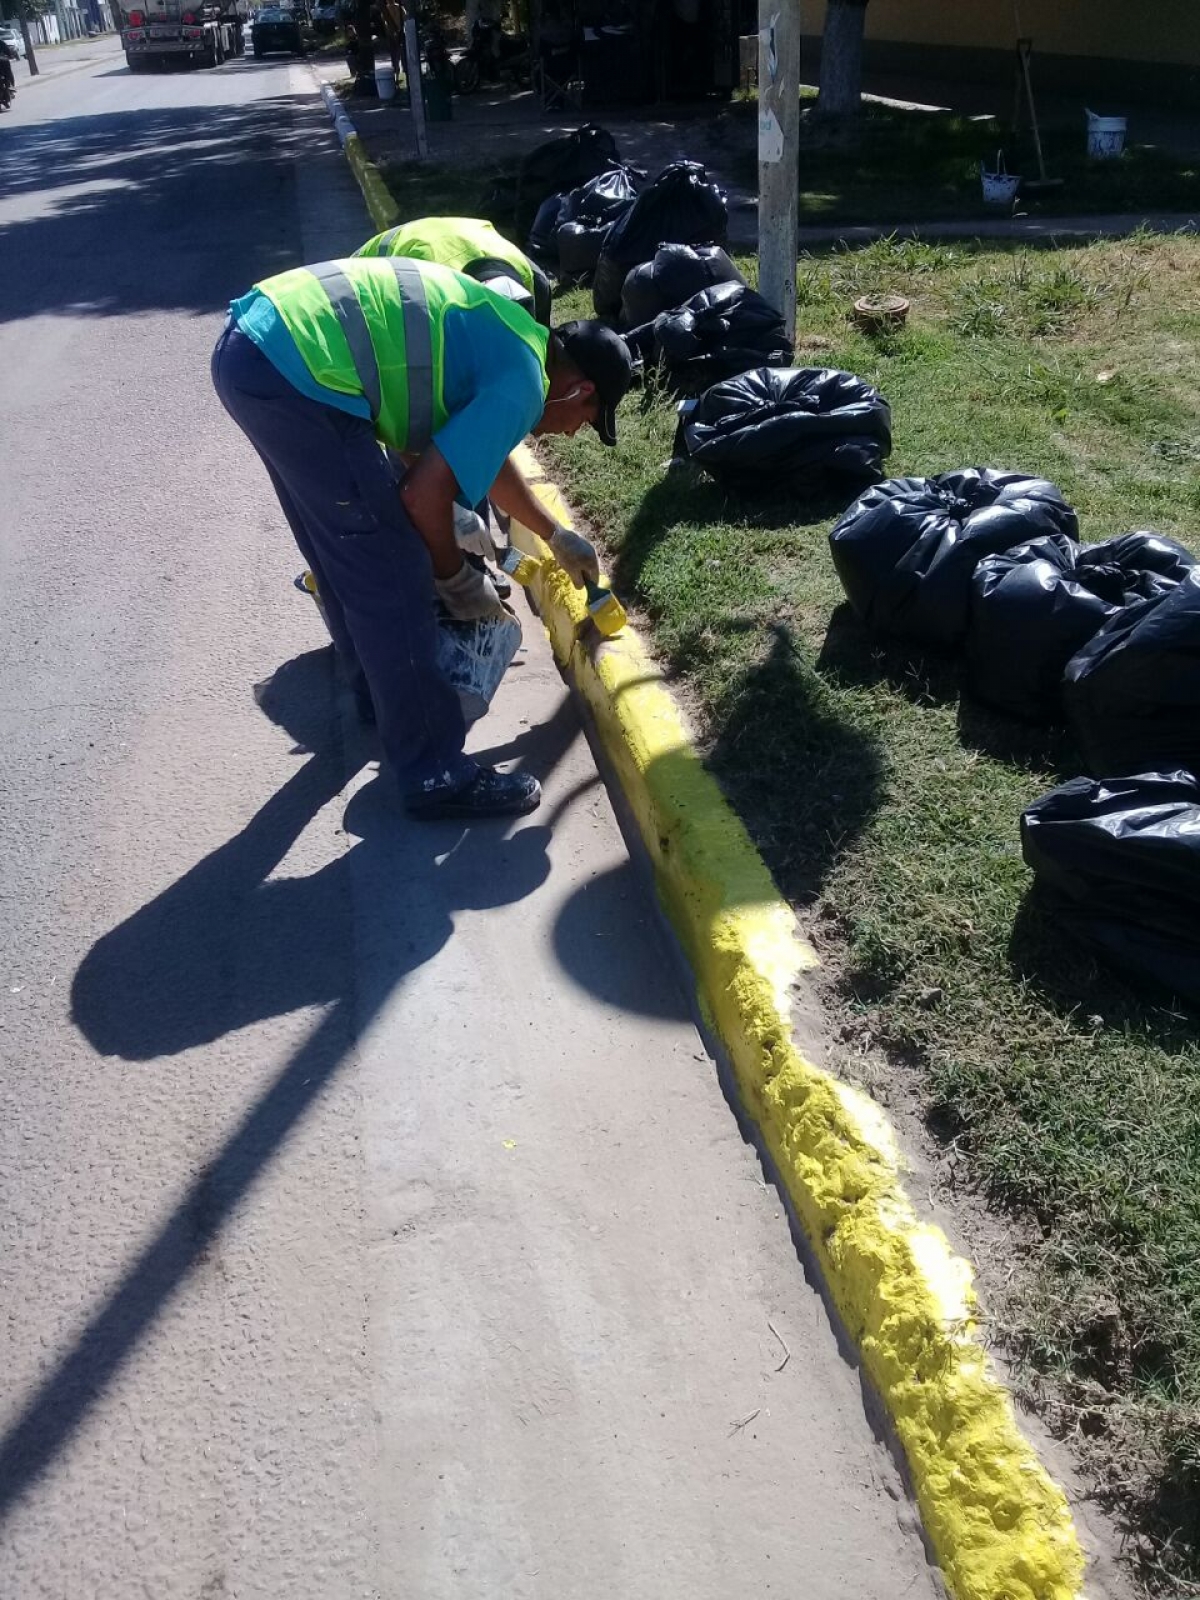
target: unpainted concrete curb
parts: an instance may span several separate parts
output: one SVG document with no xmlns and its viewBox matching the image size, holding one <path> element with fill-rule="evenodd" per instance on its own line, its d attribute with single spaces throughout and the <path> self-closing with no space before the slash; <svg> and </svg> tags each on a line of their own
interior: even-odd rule
<svg viewBox="0 0 1200 1600">
<path fill-rule="evenodd" d="M 587 705 L 653 865 L 659 895 L 692 966 L 701 1010 L 732 1063 L 744 1105 L 790 1194 L 840 1315 L 886 1408 L 906 1458 L 928 1537 L 956 1600 L 1080 1600 L 1084 1560 L 1067 1502 L 1018 1428 L 1011 1398 L 993 1372 L 979 1337 L 971 1267 L 952 1251 L 943 1231 L 919 1220 L 903 1188 L 900 1155 L 888 1121 L 874 1101 L 808 1062 L 794 1039 L 790 1007 L 805 973 L 819 964 L 748 835 L 705 769 L 675 701 L 633 628 L 605 643 L 588 628 L 585 602 L 535 534 L 514 524 L 517 545 L 542 561 L 533 590 L 558 663 Z M 514 457 L 556 520 L 570 523 L 567 507 L 531 452 L 523 446 Z M 384 227 L 368 185 L 351 157 L 374 222 Z"/>
</svg>

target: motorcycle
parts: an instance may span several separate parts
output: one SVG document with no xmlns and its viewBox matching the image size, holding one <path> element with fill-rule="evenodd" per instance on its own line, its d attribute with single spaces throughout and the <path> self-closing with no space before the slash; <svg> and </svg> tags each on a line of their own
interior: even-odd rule
<svg viewBox="0 0 1200 1600">
<path fill-rule="evenodd" d="M 475 93 L 483 83 L 509 82 L 514 86 L 525 86 L 530 81 L 531 65 L 529 41 L 524 35 L 506 34 L 497 22 L 480 19 L 473 24 L 469 46 L 454 63 L 454 88 L 461 94 Z"/>
<path fill-rule="evenodd" d="M 16 94 L 15 80 L 12 65 L 12 59 L 9 55 L 6 47 L 0 46 L 0 74 L 0 110 L 7 111 L 11 106 Z"/>
</svg>

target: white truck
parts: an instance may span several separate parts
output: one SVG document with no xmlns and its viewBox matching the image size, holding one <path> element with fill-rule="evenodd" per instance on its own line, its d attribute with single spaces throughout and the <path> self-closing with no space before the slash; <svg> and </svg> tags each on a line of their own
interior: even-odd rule
<svg viewBox="0 0 1200 1600">
<path fill-rule="evenodd" d="M 120 0 L 122 43 L 130 71 L 143 71 L 172 60 L 188 66 L 215 66 L 244 52 L 243 25 L 248 14 L 246 0 L 159 0 Z"/>
</svg>

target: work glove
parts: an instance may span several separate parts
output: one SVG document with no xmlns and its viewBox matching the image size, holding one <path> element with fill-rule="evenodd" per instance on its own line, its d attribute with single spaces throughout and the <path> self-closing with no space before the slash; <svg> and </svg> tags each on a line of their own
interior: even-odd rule
<svg viewBox="0 0 1200 1600">
<path fill-rule="evenodd" d="M 511 615 L 501 601 L 487 575 L 465 560 L 458 572 L 449 578 L 435 579 L 435 591 L 451 618 L 458 621 L 468 621 L 484 619 L 503 619 Z"/>
<path fill-rule="evenodd" d="M 460 549 L 477 555 L 486 560 L 496 560 L 496 551 L 488 524 L 475 512 L 456 503 L 453 508 L 453 520 L 455 539 Z"/>
<path fill-rule="evenodd" d="M 557 523 L 547 543 L 556 560 L 577 588 L 584 588 L 587 581 L 596 584 L 599 580 L 599 566 L 597 553 L 592 543 L 578 532 Z"/>
</svg>

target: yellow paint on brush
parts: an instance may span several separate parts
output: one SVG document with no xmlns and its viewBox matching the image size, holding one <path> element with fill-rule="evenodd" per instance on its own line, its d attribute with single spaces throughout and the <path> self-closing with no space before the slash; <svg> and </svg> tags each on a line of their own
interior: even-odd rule
<svg viewBox="0 0 1200 1600">
<path fill-rule="evenodd" d="M 1066 1499 L 1019 1430 L 1011 1399 L 991 1370 L 977 1333 L 971 1269 L 937 1228 L 919 1221 L 903 1189 L 897 1145 L 883 1112 L 869 1098 L 812 1065 L 796 1047 L 789 1018 L 793 989 L 816 960 L 745 830 L 702 765 L 678 709 L 632 628 L 607 643 L 578 635 L 586 602 L 555 563 L 546 561 L 533 588 L 557 658 L 589 705 L 654 865 L 658 890 L 690 959 L 703 1011 L 731 1058 L 746 1109 L 759 1126 L 818 1258 L 841 1316 L 888 1411 L 907 1459 L 926 1530 L 956 1600 L 1077 1600 L 1084 1562 Z M 528 450 L 516 458 L 556 521 L 569 522 L 566 507 Z M 515 541 L 532 555 L 547 554 L 529 530 L 514 528 Z"/>
</svg>

